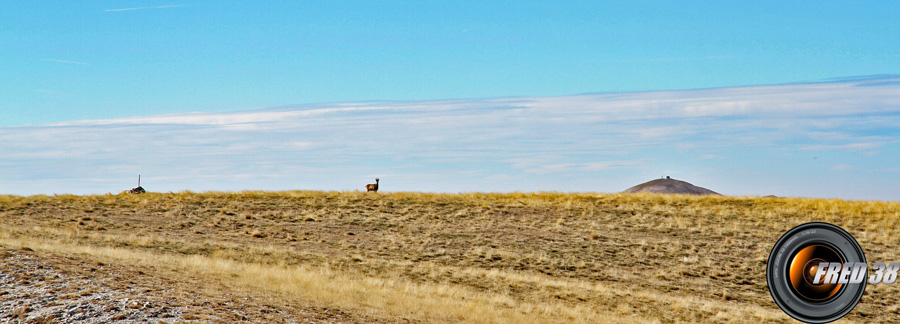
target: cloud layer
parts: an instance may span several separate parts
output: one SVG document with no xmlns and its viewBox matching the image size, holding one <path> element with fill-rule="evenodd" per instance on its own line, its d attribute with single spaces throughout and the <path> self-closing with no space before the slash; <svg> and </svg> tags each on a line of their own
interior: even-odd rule
<svg viewBox="0 0 900 324">
<path fill-rule="evenodd" d="M 696 90 L 600 94 L 539 98 L 472 99 L 408 102 L 372 102 L 302 106 L 229 113 L 201 113 L 83 121 L 0 128 L 0 192 L 13 194 L 118 192 L 135 185 L 137 175 L 142 173 L 144 186 L 151 191 L 281 189 L 355 190 L 379 176 L 386 191 L 586 191 L 615 192 L 659 176 L 670 175 L 726 194 L 811 196 L 870 199 L 900 199 L 900 188 L 880 180 L 896 174 L 900 116 L 900 78 L 885 76 L 831 82 Z"/>
<path fill-rule="evenodd" d="M 180 7 L 191 6 L 187 4 L 182 4 L 180 5 L 164 5 L 160 6 L 138 7 L 126 8 L 112 9 L 108 9 L 104 10 L 105 12 L 109 12 L 132 11 L 137 10 L 158 9 L 175 8 Z"/>
</svg>

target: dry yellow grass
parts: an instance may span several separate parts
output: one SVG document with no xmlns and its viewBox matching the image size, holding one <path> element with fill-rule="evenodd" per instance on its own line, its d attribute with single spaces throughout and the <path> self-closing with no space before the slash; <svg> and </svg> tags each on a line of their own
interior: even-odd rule
<svg viewBox="0 0 900 324">
<path fill-rule="evenodd" d="M 478 193 L 458 194 L 328 192 L 287 192 L 189 193 L 83 196 L 0 196 L 0 245 L 102 259 L 106 262 L 210 277 L 220 282 L 246 287 L 246 294 L 276 294 L 289 299 L 383 317 L 440 323 L 598 323 L 791 322 L 772 302 L 766 287 L 765 262 L 770 248 L 785 230 L 807 221 L 826 221 L 842 226 L 857 237 L 870 260 L 900 261 L 895 250 L 900 209 L 899 203 L 807 199 L 704 196 L 529 193 L 497 194 Z M 897 322 L 900 318 L 896 309 L 898 288 L 892 285 L 870 286 L 860 305 L 843 322 Z"/>
</svg>

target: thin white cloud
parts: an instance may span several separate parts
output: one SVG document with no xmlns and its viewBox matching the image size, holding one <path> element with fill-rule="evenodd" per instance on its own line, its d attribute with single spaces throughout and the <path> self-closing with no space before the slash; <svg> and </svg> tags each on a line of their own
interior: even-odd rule
<svg viewBox="0 0 900 324">
<path fill-rule="evenodd" d="M 131 11 L 136 10 L 157 9 L 174 8 L 179 7 L 192 6 L 189 4 L 181 4 L 179 5 L 167 5 L 159 6 L 139 7 L 127 8 L 113 9 L 109 9 L 103 10 L 106 12 L 110 12 Z"/>
<path fill-rule="evenodd" d="M 74 61 L 67 60 L 53 59 L 52 59 L 45 58 L 40 60 L 43 61 L 69 64 L 84 65 L 91 65 L 90 63 Z"/>
<path fill-rule="evenodd" d="M 642 160 L 633 160 L 629 161 L 607 161 L 599 162 L 577 163 L 561 163 L 531 166 L 524 168 L 525 172 L 541 174 L 568 172 L 595 172 L 626 168 L 633 168 L 646 165 L 646 161 Z"/>
<path fill-rule="evenodd" d="M 872 150 L 877 149 L 881 147 L 887 143 L 881 143 L 867 142 L 865 143 L 854 143 L 835 145 L 823 145 L 825 144 L 807 146 L 802 148 L 804 150 L 811 150 L 809 151 L 818 150 L 836 150 L 855 151 Z"/>
<path fill-rule="evenodd" d="M 291 118 L 337 113 L 348 113 L 392 109 L 388 107 L 335 107 L 331 108 L 308 109 L 291 111 L 256 111 L 225 113 L 195 113 L 154 116 L 111 119 L 86 120 L 63 122 L 47 124 L 49 126 L 84 126 L 162 124 L 179 125 L 234 125 L 264 123 L 285 120 Z"/>
<path fill-rule="evenodd" d="M 45 94 L 58 97 L 70 97 L 74 95 L 75 94 L 70 93 L 51 90 L 45 89 L 35 89 L 34 91 L 36 92 Z"/>
<path fill-rule="evenodd" d="M 665 62 L 695 61 L 725 60 L 733 60 L 745 58 L 749 58 L 746 56 L 687 56 L 685 57 L 652 57 L 646 58 L 624 59 L 597 59 L 585 60 L 585 62 L 595 62 L 618 63 L 642 63 Z"/>
<path fill-rule="evenodd" d="M 846 170 L 850 170 L 854 168 L 852 165 L 846 164 L 838 164 L 831 167 L 829 168 L 832 170 L 839 171 Z"/>
</svg>

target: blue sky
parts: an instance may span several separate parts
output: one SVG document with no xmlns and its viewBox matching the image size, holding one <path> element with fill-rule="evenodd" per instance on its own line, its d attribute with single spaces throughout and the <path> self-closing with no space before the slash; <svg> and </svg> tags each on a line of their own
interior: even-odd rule
<svg viewBox="0 0 900 324">
<path fill-rule="evenodd" d="M 0 16 L 0 102 L 0 126 L 78 119 L 120 117 L 194 111 L 229 111 L 311 103 L 375 100 L 419 100 L 516 96 L 553 96 L 586 93 L 686 89 L 814 81 L 837 77 L 891 73 L 898 73 L 900 34 L 896 15 L 900 2 L 723 1 L 707 2 L 658 1 L 582 2 L 482 1 L 152 1 L 5 1 Z"/>
<path fill-rule="evenodd" d="M 132 185 L 133 174 L 142 173 L 150 190 L 353 189 L 379 175 L 388 189 L 433 191 L 615 191 L 668 174 L 728 194 L 754 194 L 899 200 L 899 191 L 885 180 L 898 176 L 897 125 L 900 63 L 899 3 L 770 1 L 748 2 L 651 2 L 407 1 L 7 1 L 0 12 L 0 193 L 104 193 Z"/>
</svg>

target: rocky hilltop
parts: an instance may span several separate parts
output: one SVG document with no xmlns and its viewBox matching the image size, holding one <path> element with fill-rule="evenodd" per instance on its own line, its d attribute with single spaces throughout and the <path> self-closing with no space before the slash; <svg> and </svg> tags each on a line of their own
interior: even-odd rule
<svg viewBox="0 0 900 324">
<path fill-rule="evenodd" d="M 719 193 L 702 187 L 695 186 L 690 183 L 684 181 L 668 178 L 662 179 L 658 179 L 639 184 L 627 189 L 622 193 L 633 193 L 644 192 L 655 193 L 678 194 L 711 195 L 720 195 Z"/>
</svg>

